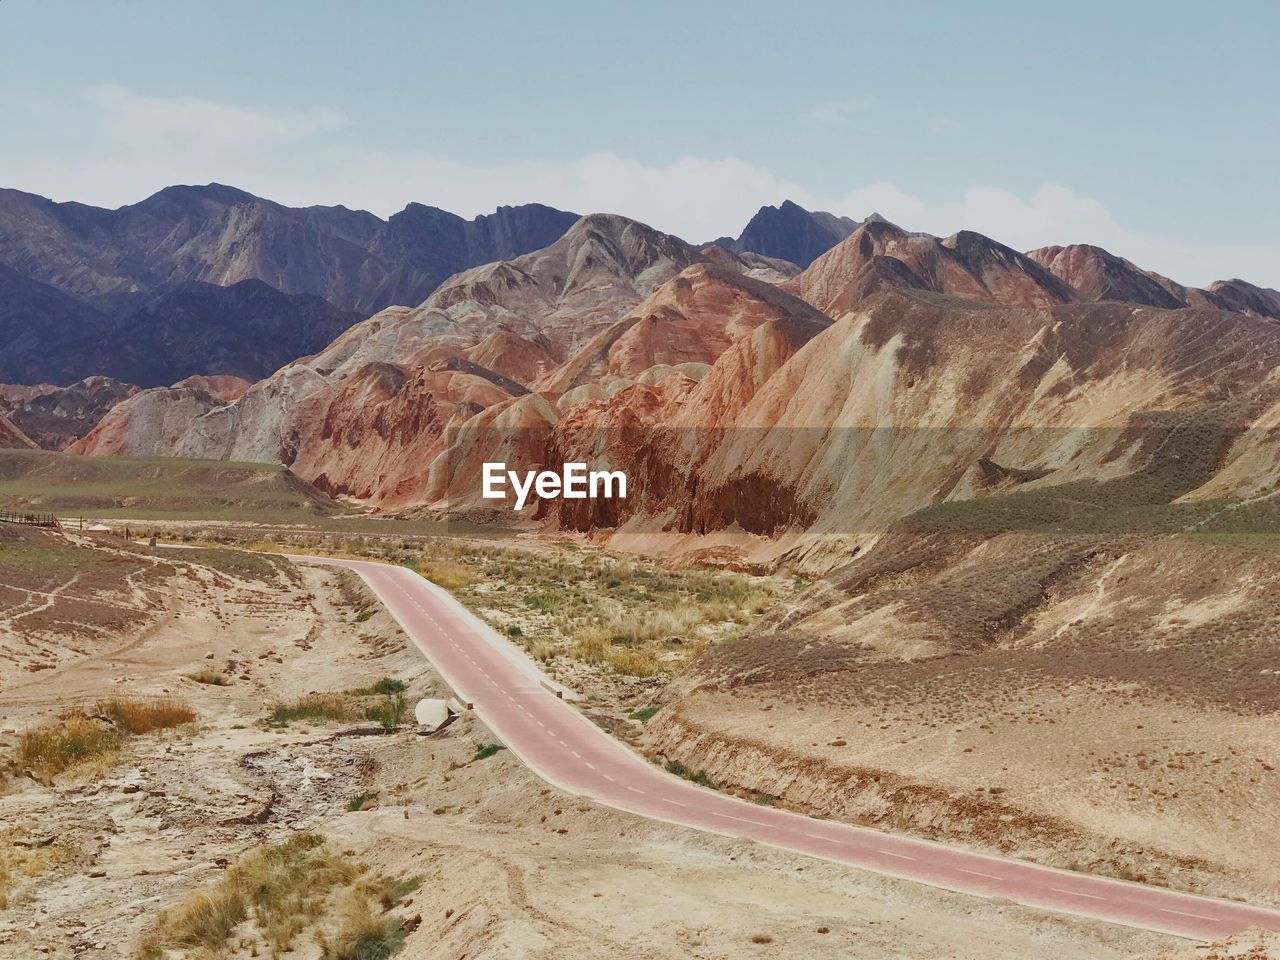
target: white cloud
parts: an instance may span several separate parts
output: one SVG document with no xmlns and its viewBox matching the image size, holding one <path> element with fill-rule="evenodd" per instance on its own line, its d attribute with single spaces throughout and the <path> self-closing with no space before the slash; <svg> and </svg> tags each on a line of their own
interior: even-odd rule
<svg viewBox="0 0 1280 960">
<path fill-rule="evenodd" d="M 849 98 L 841 100 L 830 100 L 810 106 L 802 112 L 802 117 L 807 121 L 826 126 L 845 126 L 856 116 L 866 111 L 871 105 L 871 100 L 867 98 Z"/>
<path fill-rule="evenodd" d="M 1089 242 L 1192 285 L 1234 275 L 1276 286 L 1280 247 L 1226 244 L 1215 236 L 1193 241 L 1146 234 L 1120 223 L 1102 202 L 1059 185 L 1045 184 L 1026 197 L 1001 187 L 976 186 L 953 198 L 926 199 L 890 182 L 871 183 L 839 196 L 818 195 L 762 166 L 737 158 L 683 157 L 667 164 L 646 164 L 603 151 L 572 159 L 473 165 L 425 153 L 354 145 L 333 135 L 348 123 L 342 112 L 322 107 L 298 110 L 252 107 L 199 98 L 146 96 L 115 85 L 87 88 L 78 103 L 26 103 L 27 133 L 10 138 L 0 156 L 0 185 L 107 206 L 133 202 L 170 183 L 226 182 L 290 205 L 342 204 L 387 216 L 415 200 L 468 216 L 491 211 L 498 205 L 536 201 L 580 212 L 608 211 L 630 216 L 697 242 L 739 232 L 759 206 L 791 199 L 810 209 L 824 209 L 860 219 L 875 211 L 909 229 L 944 235 L 972 228 L 1020 250 L 1053 243 Z M 859 100 L 819 106 L 814 119 L 846 117 L 866 106 Z"/>
<path fill-rule="evenodd" d="M 147 146 L 152 149 L 220 154 L 252 151 L 300 140 L 340 128 L 348 122 L 342 111 L 321 107 L 298 110 L 283 110 L 244 106 L 202 98 L 143 96 L 117 85 L 89 86 L 84 92 L 85 101 L 98 117 L 102 134 L 116 143 Z"/>
</svg>

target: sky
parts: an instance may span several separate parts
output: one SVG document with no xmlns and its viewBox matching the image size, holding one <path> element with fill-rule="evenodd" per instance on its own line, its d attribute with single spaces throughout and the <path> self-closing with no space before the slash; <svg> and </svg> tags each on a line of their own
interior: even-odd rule
<svg viewBox="0 0 1280 960">
<path fill-rule="evenodd" d="M 111 208 L 139 200 L 168 184 L 222 182 L 292 205 L 341 204 L 387 216 L 414 200 L 473 217 L 507 203 L 540 202 L 577 212 L 619 212 L 696 242 L 739 232 L 758 207 L 786 199 L 860 219 L 876 211 L 906 228 L 944 235 L 972 228 L 1018 248 L 1089 241 L 1190 285 L 1233 276 L 1280 288 L 1280 59 L 1274 51 L 1280 8 L 1275 2 L 922 2 L 557 2 L 530 3 L 291 0 L 0 0 L 0 185 Z"/>
</svg>

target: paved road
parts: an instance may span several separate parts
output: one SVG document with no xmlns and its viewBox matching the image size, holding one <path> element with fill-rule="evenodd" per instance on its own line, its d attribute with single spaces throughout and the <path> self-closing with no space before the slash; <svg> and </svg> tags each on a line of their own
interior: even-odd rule
<svg viewBox="0 0 1280 960">
<path fill-rule="evenodd" d="M 378 563 L 294 556 L 294 560 L 342 566 L 358 571 L 456 692 L 525 764 L 549 783 L 614 808 L 655 819 L 761 843 L 963 893 L 1008 899 L 1023 904 L 1201 940 L 1220 938 L 1256 925 L 1280 931 L 1280 911 L 1168 891 L 1163 889 L 1038 866 L 844 824 L 814 819 L 716 793 L 670 776 L 607 735 L 541 684 L 535 666 L 495 633 L 482 626 L 449 595 L 406 568 Z"/>
</svg>

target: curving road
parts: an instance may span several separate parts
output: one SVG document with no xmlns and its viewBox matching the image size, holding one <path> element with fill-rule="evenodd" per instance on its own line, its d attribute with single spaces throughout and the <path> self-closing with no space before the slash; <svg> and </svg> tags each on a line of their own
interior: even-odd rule
<svg viewBox="0 0 1280 960">
<path fill-rule="evenodd" d="M 542 778 L 562 789 L 629 813 L 769 845 L 962 893 L 1006 899 L 1022 904 L 1200 940 L 1216 939 L 1256 926 L 1280 931 L 1280 911 L 1030 864 L 850 825 L 815 819 L 752 803 L 696 786 L 665 773 L 606 734 L 555 694 L 530 660 L 463 608 L 453 597 L 406 568 L 378 563 L 294 555 L 293 560 L 351 568 L 365 580 L 449 684 L 520 759 Z"/>
</svg>

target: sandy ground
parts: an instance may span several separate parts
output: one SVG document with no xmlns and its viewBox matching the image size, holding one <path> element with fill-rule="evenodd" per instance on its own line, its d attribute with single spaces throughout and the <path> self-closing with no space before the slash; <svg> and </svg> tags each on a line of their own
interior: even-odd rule
<svg viewBox="0 0 1280 960">
<path fill-rule="evenodd" d="M 423 916 L 400 956 L 412 958 L 701 958 L 855 956 L 862 958 L 1131 957 L 1181 948 L 1178 941 L 907 884 L 761 847 L 639 820 L 566 796 L 535 779 L 504 751 L 482 761 L 471 758 L 493 736 L 469 715 L 430 738 L 407 729 L 387 736 L 343 736 L 349 725 L 293 725 L 281 733 L 260 723 L 270 702 L 316 690 L 349 689 L 389 674 L 407 680 L 414 696 L 448 692 L 384 611 L 356 623 L 350 586 L 335 572 L 305 569 L 298 580 L 253 581 L 215 573 L 172 581 L 167 616 L 121 648 L 111 642 L 0 688 L 1 750 L 28 724 L 111 691 L 182 693 L 200 712 L 195 730 L 136 738 L 122 761 L 98 780 L 44 784 L 16 778 L 0 798 L 0 823 L 38 843 L 53 839 L 78 855 L 21 888 L 0 916 L 0 957 L 126 957 L 147 920 L 192 889 L 212 883 L 245 848 L 308 828 L 391 875 L 421 875 L 426 883 L 399 912 Z M 181 677 L 197 665 L 236 663 L 231 687 L 206 687 Z M 358 793 L 372 797 L 364 810 L 350 812 L 347 801 Z M 314 958 L 319 949 L 307 941 L 295 955 Z"/>
</svg>

